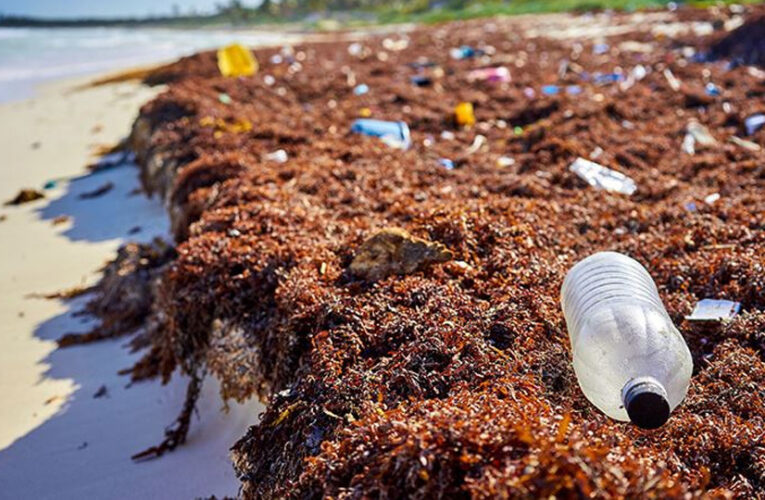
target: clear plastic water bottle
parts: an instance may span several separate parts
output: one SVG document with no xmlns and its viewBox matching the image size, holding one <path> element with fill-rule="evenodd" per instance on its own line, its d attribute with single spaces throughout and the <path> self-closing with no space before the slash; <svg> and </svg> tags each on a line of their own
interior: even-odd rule
<svg viewBox="0 0 765 500">
<path fill-rule="evenodd" d="M 684 339 L 673 324 L 660 299 L 656 286 L 648 272 L 635 260 L 616 252 L 600 252 L 586 258 L 576 264 L 566 276 L 561 290 L 562 306 L 572 347 L 574 367 L 579 384 L 585 395 L 593 404 L 610 417 L 622 421 L 630 421 L 642 428 L 652 429 L 663 425 L 669 417 L 670 412 L 680 404 L 686 395 L 692 371 L 692 358 Z"/>
</svg>

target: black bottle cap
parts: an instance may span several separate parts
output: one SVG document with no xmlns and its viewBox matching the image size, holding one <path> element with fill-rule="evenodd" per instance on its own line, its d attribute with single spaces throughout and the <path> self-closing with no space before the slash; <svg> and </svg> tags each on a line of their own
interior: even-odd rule
<svg viewBox="0 0 765 500">
<path fill-rule="evenodd" d="M 632 423 L 644 429 L 655 429 L 661 426 L 668 420 L 670 413 L 670 408 L 663 388 L 659 383 L 652 379 L 645 379 L 630 386 L 624 393 L 624 404 L 628 415 Z"/>
</svg>

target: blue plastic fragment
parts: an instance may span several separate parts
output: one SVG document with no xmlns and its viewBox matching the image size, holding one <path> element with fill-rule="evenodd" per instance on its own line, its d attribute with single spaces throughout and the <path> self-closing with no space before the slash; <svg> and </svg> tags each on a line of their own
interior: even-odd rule
<svg viewBox="0 0 765 500">
<path fill-rule="evenodd" d="M 374 119 L 356 119 L 351 126 L 351 131 L 357 133 L 381 138 L 389 145 L 406 149 L 411 145 L 411 138 L 408 126 L 404 121 L 386 121 Z"/>
<path fill-rule="evenodd" d="M 558 94 L 560 89 L 557 85 L 543 85 L 541 89 L 542 93 L 546 95 L 554 95 Z"/>
<path fill-rule="evenodd" d="M 57 181 L 53 180 L 49 180 L 44 184 L 43 189 L 52 189 L 56 187 L 57 183 Z"/>
<path fill-rule="evenodd" d="M 453 170 L 454 168 L 454 164 L 452 160 L 446 158 L 442 158 L 438 160 L 439 164 L 449 170 Z"/>
<path fill-rule="evenodd" d="M 751 135 L 761 128 L 765 125 L 765 114 L 758 113 L 749 117 L 745 119 L 745 124 L 746 130 L 748 135 Z"/>
<path fill-rule="evenodd" d="M 593 46 L 593 53 L 597 55 L 603 54 L 607 52 L 610 48 L 611 47 L 607 44 L 603 43 L 598 43 Z"/>
<path fill-rule="evenodd" d="M 710 82 L 708 82 L 705 86 L 705 91 L 707 95 L 712 96 L 720 96 L 721 94 L 720 90 L 717 86 Z"/>
<path fill-rule="evenodd" d="M 567 94 L 572 95 L 579 95 L 582 91 L 582 87 L 578 85 L 570 85 L 566 87 L 566 90 Z"/>
<path fill-rule="evenodd" d="M 369 88 L 368 85 L 364 84 L 360 84 L 355 87 L 353 91 L 355 95 L 359 96 L 365 94 L 369 92 Z"/>
</svg>

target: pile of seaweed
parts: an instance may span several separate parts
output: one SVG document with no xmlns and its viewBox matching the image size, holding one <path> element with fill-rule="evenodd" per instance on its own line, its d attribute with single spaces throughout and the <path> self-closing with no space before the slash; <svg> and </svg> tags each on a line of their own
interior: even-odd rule
<svg viewBox="0 0 765 500">
<path fill-rule="evenodd" d="M 694 35 L 657 36 L 646 26 L 605 39 L 551 39 L 523 35 L 546 17 L 459 22 L 360 40 L 256 50 L 261 69 L 254 77 L 228 79 L 217 76 L 213 54 L 201 54 L 164 70 L 172 81 L 167 91 L 143 107 L 131 139 L 146 190 L 167 199 L 178 255 L 164 266 L 152 300 L 154 326 L 147 333 L 148 352 L 136 373 L 169 375 L 178 367 L 193 376 L 186 408 L 164 443 L 140 456 L 160 455 L 183 441 L 203 375 L 219 378 L 223 400 L 268 399 L 268 411 L 232 448 L 244 497 L 682 497 L 702 494 L 749 497 L 765 494 L 765 154 L 765 129 L 746 137 L 744 119 L 764 109 L 765 82 L 747 67 L 693 62 Z M 647 432 L 606 418 L 585 400 L 575 381 L 559 299 L 561 280 L 576 260 L 603 249 L 625 252 L 648 267 L 672 318 L 690 345 L 695 367 L 688 396 L 662 429 Z M 632 197 L 595 190 L 568 169 L 577 157 L 589 158 L 632 177 L 639 188 Z M 413 145 L 406 151 L 349 131 L 354 118 L 367 116 L 407 122 Z M 740 301 L 741 313 L 729 322 L 698 325 L 685 320 L 697 301 L 708 297 Z M 728 11 L 681 11 L 654 16 L 654 23 L 714 20 Z M 692 119 L 707 127 L 715 140 L 685 152 L 682 145 Z M 508 83 L 469 78 L 471 69 L 505 65 L 512 76 Z M 465 128 L 454 123 L 453 108 L 462 101 L 474 104 L 476 123 Z M 452 59 L 450 49 L 465 46 L 477 50 L 475 57 Z M 634 18 L 615 14 L 613 27 Z"/>
</svg>

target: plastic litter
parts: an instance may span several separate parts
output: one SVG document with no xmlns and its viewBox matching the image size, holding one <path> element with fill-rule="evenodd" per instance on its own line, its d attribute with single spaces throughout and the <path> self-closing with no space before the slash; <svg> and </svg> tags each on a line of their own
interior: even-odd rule
<svg viewBox="0 0 765 500">
<path fill-rule="evenodd" d="M 740 311 L 740 303 L 726 300 L 704 299 L 697 303 L 690 316 L 686 316 L 686 320 L 693 321 L 722 321 L 731 319 Z"/>
<path fill-rule="evenodd" d="M 570 85 L 566 87 L 566 93 L 570 95 L 577 95 L 581 94 L 582 90 L 582 87 L 578 85 Z"/>
<path fill-rule="evenodd" d="M 710 82 L 708 82 L 705 86 L 705 91 L 707 95 L 715 97 L 722 95 L 720 90 L 717 86 Z"/>
<path fill-rule="evenodd" d="M 233 44 L 217 50 L 217 61 L 218 67 L 222 75 L 226 77 L 231 77 L 250 76 L 254 74 L 258 71 L 258 61 L 250 50 L 239 44 Z"/>
<path fill-rule="evenodd" d="M 707 128 L 699 122 L 692 120 L 687 124 L 687 133 L 691 135 L 696 142 L 703 146 L 707 146 L 709 147 L 718 145 L 717 141 L 711 134 Z"/>
<path fill-rule="evenodd" d="M 454 111 L 456 123 L 461 126 L 469 126 L 474 124 L 476 120 L 475 118 L 473 105 L 469 102 L 461 102 L 456 106 Z"/>
<path fill-rule="evenodd" d="M 270 161 L 274 161 L 280 163 L 284 163 L 288 161 L 288 154 L 284 149 L 280 149 L 273 152 L 266 154 L 265 158 Z"/>
<path fill-rule="evenodd" d="M 218 96 L 218 101 L 226 105 L 230 104 L 232 101 L 231 97 L 228 94 L 224 93 L 220 93 Z"/>
<path fill-rule="evenodd" d="M 683 140 L 681 148 L 686 153 L 690 155 L 695 155 L 695 141 L 694 137 L 690 133 L 686 133 Z"/>
<path fill-rule="evenodd" d="M 515 164 L 515 160 L 513 158 L 505 156 L 502 156 L 497 159 L 497 165 L 500 167 L 506 167 L 511 166 Z"/>
<path fill-rule="evenodd" d="M 453 132 L 449 131 L 442 131 L 440 135 L 441 138 L 445 140 L 454 140 L 456 136 Z"/>
<path fill-rule="evenodd" d="M 745 140 L 740 138 L 736 136 L 729 137 L 729 141 L 743 148 L 753 152 L 757 152 L 762 149 L 760 145 L 751 141 Z"/>
<path fill-rule="evenodd" d="M 567 274 L 561 290 L 561 301 L 573 353 L 573 365 L 580 387 L 589 401 L 611 418 L 622 421 L 630 421 L 641 428 L 654 429 L 664 424 L 674 409 L 681 404 L 687 392 L 693 367 L 691 354 L 682 336 L 675 326 L 660 299 L 656 285 L 648 272 L 640 263 L 625 255 L 613 252 L 601 252 L 590 256 L 577 263 Z"/>
<path fill-rule="evenodd" d="M 369 92 L 369 88 L 368 85 L 364 84 L 359 84 L 353 89 L 353 93 L 357 96 L 363 95 Z"/>
<path fill-rule="evenodd" d="M 721 196 L 719 193 L 714 193 L 709 195 L 704 198 L 704 202 L 709 205 L 713 204 L 719 200 Z"/>
<path fill-rule="evenodd" d="M 351 129 L 352 132 L 381 138 L 389 146 L 401 149 L 408 149 L 411 144 L 411 138 L 408 125 L 402 121 L 387 121 L 372 119 L 358 119 L 353 122 Z"/>
<path fill-rule="evenodd" d="M 43 185 L 43 189 L 47 190 L 55 188 L 57 185 L 57 181 L 55 180 L 49 180 Z"/>
<path fill-rule="evenodd" d="M 347 49 L 349 55 L 357 57 L 361 55 L 363 51 L 363 47 L 360 43 L 356 42 L 354 42 L 349 45 Z"/>
<path fill-rule="evenodd" d="M 745 125 L 748 136 L 753 134 L 765 125 L 765 114 L 759 114 L 759 113 L 748 117 L 745 120 Z"/>
<path fill-rule="evenodd" d="M 452 160 L 446 158 L 442 158 L 438 160 L 439 164 L 449 170 L 453 170 L 454 168 L 454 164 Z"/>
<path fill-rule="evenodd" d="M 608 73 L 604 74 L 597 74 L 593 75 L 593 82 L 597 85 L 607 85 L 621 81 L 623 79 L 623 75 L 619 73 Z"/>
<path fill-rule="evenodd" d="M 608 44 L 604 43 L 598 43 L 593 46 L 593 52 L 595 55 L 599 55 L 604 54 L 610 50 L 610 46 Z"/>
<path fill-rule="evenodd" d="M 475 138 L 473 142 L 470 147 L 466 151 L 467 156 L 476 152 L 487 142 L 487 138 L 485 136 L 478 134 Z"/>
<path fill-rule="evenodd" d="M 597 189 L 601 189 L 612 192 L 616 192 L 627 195 L 631 195 L 638 189 L 633 179 L 623 174 L 583 158 L 579 157 L 570 165 L 569 169 L 583 179 L 591 186 Z"/>
<path fill-rule="evenodd" d="M 555 95 L 559 93 L 560 89 L 557 85 L 543 85 L 541 89 L 542 93 L 546 95 Z"/>
<path fill-rule="evenodd" d="M 503 82 L 507 82 L 511 81 L 511 75 L 509 69 L 506 67 L 502 66 L 500 67 L 496 67 L 476 69 L 469 72 L 467 76 L 469 81 L 476 81 Z"/>
<path fill-rule="evenodd" d="M 419 87 L 426 87 L 432 85 L 433 81 L 430 77 L 422 75 L 415 75 L 410 78 L 410 81 L 415 85 Z"/>
<path fill-rule="evenodd" d="M 453 48 L 449 50 L 450 57 L 457 60 L 471 58 L 479 55 L 483 55 L 483 51 L 478 50 L 466 45 L 457 48 Z"/>
<path fill-rule="evenodd" d="M 681 85 L 680 81 L 672 72 L 669 68 L 663 69 L 663 74 L 668 83 L 672 89 L 672 90 L 677 91 L 680 89 Z"/>
</svg>

